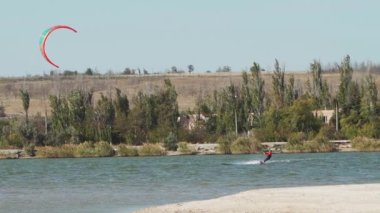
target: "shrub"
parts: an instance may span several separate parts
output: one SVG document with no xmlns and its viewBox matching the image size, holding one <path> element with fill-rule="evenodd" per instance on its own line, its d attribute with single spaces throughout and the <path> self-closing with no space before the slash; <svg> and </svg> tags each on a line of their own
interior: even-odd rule
<svg viewBox="0 0 380 213">
<path fill-rule="evenodd" d="M 305 134 L 306 133 L 300 132 L 293 132 L 295 133 L 291 133 L 288 138 L 288 144 L 292 146 L 297 145 L 302 145 L 303 143 L 303 141 L 305 141 L 307 137 Z"/>
<path fill-rule="evenodd" d="M 380 141 L 378 140 L 373 139 L 365 137 L 356 137 L 350 142 L 352 143 L 352 147 L 358 150 L 359 151 L 380 151 Z"/>
<path fill-rule="evenodd" d="M 178 147 L 177 144 L 177 138 L 174 133 L 170 132 L 168 136 L 165 138 L 164 143 L 164 147 L 168 150 L 172 151 L 176 151 Z"/>
<path fill-rule="evenodd" d="M 6 141 L 0 139 L 0 149 L 7 149 L 9 145 L 8 144 Z"/>
<path fill-rule="evenodd" d="M 310 141 L 306 141 L 304 137 L 304 134 L 298 133 L 294 134 L 293 134 L 289 137 L 289 141 L 285 146 L 286 150 L 289 152 L 329 152 L 334 151 L 334 144 L 330 143 L 328 138 L 323 134 L 319 133 L 317 135 L 314 139 Z"/>
<path fill-rule="evenodd" d="M 70 158 L 75 157 L 76 150 L 76 146 L 69 144 L 68 144 L 58 147 L 44 146 L 46 147 L 39 147 L 37 151 L 37 157 L 52 158 Z"/>
<path fill-rule="evenodd" d="M 0 117 L 6 117 L 5 109 L 4 106 L 1 105 L 0 108 Z"/>
<path fill-rule="evenodd" d="M 102 141 L 95 144 L 95 149 L 96 157 L 110 157 L 115 155 L 115 151 L 111 145 L 108 142 Z"/>
<path fill-rule="evenodd" d="M 248 154 L 257 153 L 262 147 L 261 143 L 256 139 L 252 138 L 244 137 L 239 137 L 232 143 L 231 148 L 232 153 L 243 154 Z"/>
<path fill-rule="evenodd" d="M 91 142 L 86 141 L 76 146 L 76 150 L 75 155 L 77 157 L 95 157 L 96 155 L 95 149 L 94 148 L 94 144 Z"/>
<path fill-rule="evenodd" d="M 137 148 L 129 147 L 126 145 L 121 145 L 118 147 L 118 151 L 117 151 L 119 156 L 125 157 L 130 156 L 138 156 L 138 152 Z"/>
<path fill-rule="evenodd" d="M 147 144 L 143 144 L 143 145 L 138 151 L 139 156 L 159 156 L 166 155 L 166 153 L 164 149 L 158 144 L 154 144 L 146 143 Z"/>
<path fill-rule="evenodd" d="M 179 142 L 178 145 L 178 151 L 184 154 L 195 154 L 196 152 L 194 148 L 191 149 L 191 147 L 190 149 L 187 142 Z"/>
<path fill-rule="evenodd" d="M 231 149 L 232 143 L 235 139 L 235 136 L 231 135 L 226 135 L 228 136 L 222 136 L 218 138 L 217 142 L 219 146 L 218 147 L 219 151 L 224 154 L 232 154 L 232 150 Z"/>
<path fill-rule="evenodd" d="M 44 142 L 45 145 L 52 146 L 59 146 L 63 145 L 69 140 L 70 136 L 70 135 L 66 133 L 61 132 L 59 133 L 48 133 Z"/>
<path fill-rule="evenodd" d="M 286 141 L 286 135 L 288 135 L 288 130 L 286 129 L 279 129 L 279 130 L 269 126 L 269 127 L 254 129 L 254 135 L 259 141 L 272 142 L 282 141 Z"/>
<path fill-rule="evenodd" d="M 338 138 L 337 138 L 337 134 L 334 126 L 329 125 L 325 125 L 321 127 L 317 135 L 317 138 L 319 135 L 319 137 L 323 136 L 329 139 L 340 139 Z"/>
<path fill-rule="evenodd" d="M 304 144 L 305 146 L 305 150 L 309 151 L 310 152 L 329 152 L 334 151 L 334 146 L 333 144 L 329 142 L 328 138 L 324 136 L 316 136 L 313 140 Z"/>
<path fill-rule="evenodd" d="M 193 143 L 202 143 L 206 141 L 207 137 L 207 133 L 205 129 L 205 128 L 198 127 L 190 131 L 189 132 L 187 136 L 186 141 Z"/>
<path fill-rule="evenodd" d="M 307 151 L 305 146 L 304 143 L 296 144 L 291 144 L 287 143 L 284 148 L 285 148 L 287 152 L 305 152 Z"/>
<path fill-rule="evenodd" d="M 10 147 L 14 147 L 21 148 L 23 147 L 23 141 L 22 137 L 18 134 L 14 133 L 11 133 L 6 139 L 7 143 Z"/>
<path fill-rule="evenodd" d="M 32 157 L 35 156 L 36 151 L 35 149 L 35 145 L 32 143 L 25 145 L 24 148 L 25 153 Z"/>
</svg>

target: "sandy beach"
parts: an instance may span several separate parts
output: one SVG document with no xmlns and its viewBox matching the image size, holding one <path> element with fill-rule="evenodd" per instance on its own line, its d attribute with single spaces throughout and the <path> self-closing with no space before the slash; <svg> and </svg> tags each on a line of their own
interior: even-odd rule
<svg viewBox="0 0 380 213">
<path fill-rule="evenodd" d="M 172 204 L 148 208 L 136 212 L 141 213 L 191 213 L 195 213 L 199 212 L 206 213 L 218 213 L 222 212 L 235 213 L 260 213 L 265 212 L 288 213 L 299 212 L 312 213 L 317 212 L 321 213 L 328 212 L 342 213 L 353 212 L 373 213 L 380 212 L 380 184 L 354 184 L 352 185 L 342 185 L 320 186 L 303 187 L 281 188 L 262 189 L 252 190 L 228 196 L 207 200 Z"/>
</svg>

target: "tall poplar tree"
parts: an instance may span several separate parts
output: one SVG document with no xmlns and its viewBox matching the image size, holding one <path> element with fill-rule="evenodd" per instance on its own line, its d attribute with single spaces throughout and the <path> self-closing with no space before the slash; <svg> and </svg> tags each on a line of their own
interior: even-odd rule
<svg viewBox="0 0 380 213">
<path fill-rule="evenodd" d="M 262 125 L 262 119 L 265 108 L 264 109 L 265 103 L 265 96 L 266 94 L 264 88 L 265 82 L 261 75 L 261 69 L 259 64 L 255 62 L 254 62 L 252 67 L 250 69 L 251 74 L 252 96 L 252 104 L 253 120 L 254 126 L 259 127 Z"/>
<path fill-rule="evenodd" d="M 25 112 L 25 117 L 26 115 L 25 120 L 27 124 L 28 122 L 28 111 L 30 103 L 30 99 L 29 92 L 26 90 L 20 90 L 20 93 L 23 105 L 23 108 Z"/>
</svg>

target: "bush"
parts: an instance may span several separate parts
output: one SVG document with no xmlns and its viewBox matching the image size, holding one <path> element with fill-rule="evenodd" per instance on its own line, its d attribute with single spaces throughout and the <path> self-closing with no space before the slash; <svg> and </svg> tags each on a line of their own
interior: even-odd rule
<svg viewBox="0 0 380 213">
<path fill-rule="evenodd" d="M 284 148 L 285 148 L 287 152 L 307 152 L 306 148 L 304 144 L 305 143 L 295 144 L 291 144 L 287 143 Z"/>
<path fill-rule="evenodd" d="M 39 148 L 37 154 L 38 157 L 55 158 L 63 158 L 84 157 L 107 157 L 114 156 L 115 152 L 112 147 L 111 145 L 110 145 L 106 142 L 101 142 L 93 144 L 94 143 L 89 142 L 85 142 L 77 145 L 70 144 L 66 144 L 61 146 L 55 147 L 50 146 L 42 147 Z"/>
<path fill-rule="evenodd" d="M 138 152 L 137 148 L 129 147 L 125 145 L 121 145 L 118 147 L 118 151 L 117 151 L 119 156 L 125 157 L 132 156 L 130 157 L 134 156 L 138 156 Z"/>
<path fill-rule="evenodd" d="M 189 132 L 187 136 L 186 141 L 193 143 L 204 143 L 206 141 L 207 137 L 207 133 L 205 129 L 206 128 L 202 128 L 198 127 L 190 131 Z"/>
<path fill-rule="evenodd" d="M 334 151 L 334 146 L 333 144 L 329 142 L 328 138 L 324 136 L 316 136 L 311 142 L 307 142 L 303 145 L 305 145 L 305 150 L 309 152 L 329 152 Z"/>
<path fill-rule="evenodd" d="M 323 136 L 318 135 L 311 141 L 307 141 L 296 143 L 288 143 L 284 146 L 288 152 L 330 152 L 335 150 L 334 146 L 333 144 L 329 142 L 328 138 Z"/>
<path fill-rule="evenodd" d="M 271 127 L 265 127 L 267 128 L 262 128 L 254 129 L 254 136 L 260 141 L 267 142 L 271 142 L 286 141 L 286 135 L 288 134 L 286 129 L 281 129 L 281 131 L 279 131 Z"/>
<path fill-rule="evenodd" d="M 154 144 L 146 143 L 147 144 L 143 144 L 143 145 L 138 151 L 139 156 L 159 156 L 166 155 L 166 153 L 164 149 L 158 144 Z"/>
<path fill-rule="evenodd" d="M 232 154 L 232 150 L 231 149 L 232 143 L 235 139 L 235 136 L 231 135 L 226 135 L 228 136 L 222 136 L 218 138 L 217 142 L 219 146 L 218 147 L 219 151 L 224 154 Z"/>
<path fill-rule="evenodd" d="M 326 125 L 322 126 L 317 135 L 317 138 L 319 135 L 319 137 L 323 136 L 327 138 L 332 140 L 333 139 L 341 139 L 336 131 L 335 127 L 330 125 Z"/>
<path fill-rule="evenodd" d="M 193 149 L 189 148 L 188 143 L 186 142 L 179 142 L 178 145 L 178 151 L 184 154 L 194 154 L 196 153 L 195 149 Z"/>
<path fill-rule="evenodd" d="M 1 105 L 0 108 L 0 117 L 6 117 L 5 109 L 4 106 Z"/>
<path fill-rule="evenodd" d="M 95 144 L 95 149 L 96 157 L 110 157 L 115 155 L 115 151 L 111 145 L 108 142 L 102 141 Z"/>
<path fill-rule="evenodd" d="M 232 153 L 243 154 L 248 154 L 257 153 L 262 147 L 261 143 L 256 139 L 252 138 L 244 137 L 239 137 L 232 143 L 231 148 Z"/>
<path fill-rule="evenodd" d="M 380 136 L 380 132 L 379 125 L 380 125 L 378 119 L 374 119 L 375 121 L 370 122 L 363 125 L 361 127 L 359 131 L 359 135 L 362 136 L 372 138 L 378 138 Z"/>
<path fill-rule="evenodd" d="M 359 151 L 380 151 L 380 141 L 371 138 L 363 137 L 356 137 L 350 142 L 352 143 L 352 147 L 358 150 Z"/>
<path fill-rule="evenodd" d="M 95 157 L 96 155 L 96 153 L 94 147 L 95 147 L 93 143 L 91 142 L 85 141 L 87 142 L 84 142 L 74 147 L 76 147 L 75 156 L 78 157 Z"/>
<path fill-rule="evenodd" d="M 14 133 L 12 133 L 6 137 L 6 144 L 10 146 L 10 147 L 14 147 L 21 148 L 23 147 L 23 141 L 22 137 L 18 134 Z"/>
<path fill-rule="evenodd" d="M 164 147 L 168 150 L 172 151 L 176 151 L 178 147 L 177 144 L 177 138 L 174 133 L 170 132 L 168 136 L 165 138 L 164 143 Z"/>
<path fill-rule="evenodd" d="M 291 146 L 298 145 L 302 145 L 303 143 L 307 138 L 308 137 L 304 134 L 306 133 L 300 132 L 293 132 L 295 133 L 291 133 L 288 138 L 288 144 Z"/>
<path fill-rule="evenodd" d="M 69 140 L 70 136 L 70 135 L 66 133 L 61 132 L 59 133 L 48 133 L 44 142 L 45 145 L 52 146 L 59 146 L 63 145 Z"/>
<path fill-rule="evenodd" d="M 36 151 L 35 149 L 35 145 L 32 143 L 25 145 L 24 148 L 25 153 L 32 157 L 35 156 Z"/>
<path fill-rule="evenodd" d="M 50 158 L 71 158 L 75 157 L 76 150 L 76 146 L 69 144 L 64 145 L 59 147 L 46 146 L 44 147 L 39 147 L 37 151 L 37 157 Z"/>
</svg>

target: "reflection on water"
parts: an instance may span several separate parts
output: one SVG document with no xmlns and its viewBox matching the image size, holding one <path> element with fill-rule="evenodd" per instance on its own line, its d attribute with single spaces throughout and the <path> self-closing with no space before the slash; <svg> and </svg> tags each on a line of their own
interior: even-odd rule
<svg viewBox="0 0 380 213">
<path fill-rule="evenodd" d="M 327 153 L 325 154 L 276 154 L 265 165 L 260 165 L 263 155 L 243 155 L 185 156 L 130 158 L 99 158 L 77 159 L 36 159 L 4 160 L 0 161 L 0 206 L 1 212 L 66 212 L 130 212 L 137 209 L 149 206 L 177 202 L 217 197 L 251 189 L 260 188 L 306 185 L 316 185 L 362 183 L 374 183 L 380 181 L 380 153 Z"/>
</svg>

